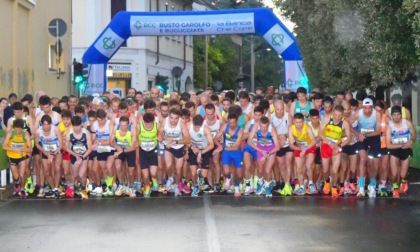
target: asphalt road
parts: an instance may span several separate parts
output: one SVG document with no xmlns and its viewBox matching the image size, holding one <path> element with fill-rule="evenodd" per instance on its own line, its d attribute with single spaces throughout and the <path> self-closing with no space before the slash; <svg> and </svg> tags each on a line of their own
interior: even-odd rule
<svg viewBox="0 0 420 252">
<path fill-rule="evenodd" d="M 411 181 L 409 195 L 396 199 L 390 198 L 360 199 L 353 197 L 332 198 L 323 196 L 283 197 L 266 198 L 255 196 L 237 199 L 230 195 L 207 195 L 196 198 L 186 197 L 176 198 L 168 196 L 147 199 L 141 198 L 132 199 L 126 198 L 100 199 L 91 198 L 86 201 L 75 199 L 48 200 L 44 199 L 10 200 L 0 203 L 0 251 L 147 251 L 316 251 L 420 251 L 420 183 L 418 184 L 420 172 L 415 171 L 415 180 Z"/>
</svg>

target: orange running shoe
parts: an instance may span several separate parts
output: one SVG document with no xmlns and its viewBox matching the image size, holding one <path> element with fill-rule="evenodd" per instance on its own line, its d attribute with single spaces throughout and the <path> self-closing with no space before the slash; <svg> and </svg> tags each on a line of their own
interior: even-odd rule
<svg viewBox="0 0 420 252">
<path fill-rule="evenodd" d="M 400 197 L 400 195 L 398 189 L 399 188 L 394 188 L 393 197 L 396 198 Z"/>
<path fill-rule="evenodd" d="M 331 193 L 332 197 L 339 197 L 339 195 L 337 187 L 333 186 L 331 190 Z"/>
<path fill-rule="evenodd" d="M 344 187 L 343 185 L 342 187 L 340 187 L 339 191 L 339 195 L 342 196 L 344 195 L 344 190 L 345 192 Z"/>
<path fill-rule="evenodd" d="M 324 184 L 323 191 L 324 195 L 329 195 L 330 193 L 330 182 L 325 182 Z"/>
<path fill-rule="evenodd" d="M 401 193 L 402 194 L 406 194 L 408 190 L 408 182 L 406 181 L 407 182 L 402 182 L 400 187 Z"/>
</svg>

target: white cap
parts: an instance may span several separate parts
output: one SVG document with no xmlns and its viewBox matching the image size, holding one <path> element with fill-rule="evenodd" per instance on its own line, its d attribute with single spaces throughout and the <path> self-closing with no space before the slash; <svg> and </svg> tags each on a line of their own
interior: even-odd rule
<svg viewBox="0 0 420 252">
<path fill-rule="evenodd" d="M 373 106 L 373 103 L 372 99 L 368 98 L 365 98 L 363 101 L 363 106 Z"/>
</svg>

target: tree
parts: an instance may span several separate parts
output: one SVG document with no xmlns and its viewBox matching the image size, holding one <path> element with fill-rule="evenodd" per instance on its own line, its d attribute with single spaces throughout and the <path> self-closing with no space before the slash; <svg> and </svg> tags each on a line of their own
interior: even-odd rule
<svg viewBox="0 0 420 252">
<path fill-rule="evenodd" d="M 276 0 L 276 5 L 280 7 L 284 16 L 296 24 L 295 32 L 302 55 L 304 66 L 306 70 L 312 87 L 319 87 L 327 92 L 333 93 L 338 90 L 355 90 L 370 87 L 375 87 L 382 84 L 389 86 L 395 83 L 404 81 L 414 73 L 414 66 L 419 63 L 419 57 L 413 53 L 415 49 L 412 21 L 412 14 L 408 11 L 403 9 L 402 0 L 389 1 L 381 0 L 364 1 L 360 0 L 340 0 L 336 1 L 320 0 L 316 1 L 294 0 Z"/>
</svg>

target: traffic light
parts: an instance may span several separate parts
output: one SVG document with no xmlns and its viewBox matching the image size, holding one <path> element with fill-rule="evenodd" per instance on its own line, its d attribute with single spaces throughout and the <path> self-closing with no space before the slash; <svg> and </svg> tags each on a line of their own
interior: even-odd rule
<svg viewBox="0 0 420 252">
<path fill-rule="evenodd" d="M 158 74 L 155 78 L 155 85 L 160 89 L 166 94 L 168 89 L 169 89 L 169 85 L 168 76 L 163 76 Z"/>
<path fill-rule="evenodd" d="M 74 80 L 74 85 L 77 85 L 79 87 L 83 87 L 84 78 L 83 77 L 83 66 L 82 64 L 78 62 L 74 62 L 73 64 L 74 70 L 74 75 L 73 82 Z"/>
</svg>

